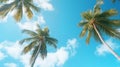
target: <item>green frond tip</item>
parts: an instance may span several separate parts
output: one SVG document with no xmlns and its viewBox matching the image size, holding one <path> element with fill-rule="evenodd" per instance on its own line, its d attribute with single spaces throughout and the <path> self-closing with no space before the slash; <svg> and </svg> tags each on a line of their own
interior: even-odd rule
<svg viewBox="0 0 120 67">
<path fill-rule="evenodd" d="M 15 12 L 14 17 L 17 22 L 21 20 L 22 18 L 22 13 L 23 15 L 22 8 L 22 4 L 20 4 L 16 9 L 16 14 Z"/>
<path fill-rule="evenodd" d="M 89 44 L 92 33 L 93 32 L 89 31 L 88 32 L 86 40 L 86 44 Z"/>
<path fill-rule="evenodd" d="M 26 10 L 27 16 L 29 19 L 32 19 L 33 15 L 33 12 L 29 9 L 31 8 L 27 8 Z"/>
<path fill-rule="evenodd" d="M 31 42 L 28 46 L 27 46 L 23 49 L 22 53 L 25 54 L 29 52 L 36 44 L 36 41 Z"/>
<path fill-rule="evenodd" d="M 104 2 L 100 0 L 96 2 L 98 3 L 95 5 L 93 11 L 94 9 L 94 14 L 96 15 L 101 13 L 101 8 L 100 7 L 103 3 Z"/>
<path fill-rule="evenodd" d="M 44 30 L 44 32 L 49 32 L 49 31 L 48 27 L 45 27 Z"/>
<path fill-rule="evenodd" d="M 118 11 L 114 9 L 109 9 L 111 10 L 106 11 L 101 14 L 101 17 L 110 17 L 118 14 Z"/>
<path fill-rule="evenodd" d="M 83 20 L 84 19 L 88 20 L 87 21 L 92 19 L 93 17 L 93 12 L 92 11 L 89 11 L 82 13 Z"/>
<path fill-rule="evenodd" d="M 82 21 L 78 23 L 78 27 L 81 27 L 87 24 L 89 22 L 85 21 Z"/>
<path fill-rule="evenodd" d="M 85 25 L 81 33 L 80 32 L 80 37 L 86 36 L 84 35 L 86 34 L 88 29 L 87 30 L 88 25 Z"/>
</svg>

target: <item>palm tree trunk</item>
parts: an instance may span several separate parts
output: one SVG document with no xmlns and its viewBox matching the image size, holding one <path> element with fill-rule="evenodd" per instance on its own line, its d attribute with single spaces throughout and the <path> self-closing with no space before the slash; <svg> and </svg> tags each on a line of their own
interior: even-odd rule
<svg viewBox="0 0 120 67">
<path fill-rule="evenodd" d="M 97 34 L 103 44 L 104 45 L 105 45 L 112 54 L 119 60 L 120 60 L 120 56 L 118 56 L 118 54 L 106 43 L 101 36 L 94 23 L 93 22 L 93 27 Z"/>
<path fill-rule="evenodd" d="M 31 65 L 31 67 L 33 67 L 36 59 L 40 51 L 41 46 L 41 42 L 40 42 L 37 52 L 35 56 Z"/>
</svg>

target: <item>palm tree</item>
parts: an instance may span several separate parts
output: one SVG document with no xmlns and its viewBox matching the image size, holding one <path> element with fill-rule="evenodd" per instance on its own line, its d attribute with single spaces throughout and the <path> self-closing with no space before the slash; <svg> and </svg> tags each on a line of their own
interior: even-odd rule
<svg viewBox="0 0 120 67">
<path fill-rule="evenodd" d="M 93 10 L 94 11 L 88 11 L 83 13 L 82 16 L 84 20 L 79 23 L 78 25 L 81 27 L 83 27 L 83 29 L 80 34 L 80 37 L 86 36 L 84 35 L 87 34 L 86 43 L 89 44 L 90 38 L 93 36 L 95 40 L 99 41 L 100 42 L 104 44 L 102 45 L 105 45 L 110 52 L 118 59 L 120 60 L 120 56 L 118 56 L 116 52 L 114 52 L 112 48 L 105 42 L 103 38 L 105 35 L 105 34 L 112 37 L 119 39 L 120 39 L 120 31 L 119 33 L 118 28 L 120 28 L 120 20 L 115 19 L 111 19 L 111 17 L 118 14 L 116 10 L 112 9 L 108 10 L 104 12 L 101 11 L 100 6 L 101 5 L 99 1 L 95 6 Z"/>
<path fill-rule="evenodd" d="M 25 42 L 29 42 L 29 44 L 23 49 L 22 53 L 25 54 L 29 52 L 33 49 L 32 55 L 30 61 L 31 67 L 33 67 L 36 59 L 40 53 L 42 59 L 44 59 L 47 55 L 47 44 L 54 47 L 55 48 L 57 48 L 56 43 L 57 45 L 57 40 L 54 38 L 50 37 L 48 28 L 47 27 L 42 30 L 38 24 L 37 27 L 38 28 L 35 32 L 33 31 L 27 30 L 23 30 L 23 33 L 25 33 L 31 36 L 28 38 L 26 38 L 20 41 L 20 44 L 23 44 Z"/>
<path fill-rule="evenodd" d="M 14 16 L 14 17 L 16 21 L 20 21 L 22 19 L 23 13 L 26 13 L 27 16 L 30 20 L 33 16 L 33 14 L 32 10 L 36 11 L 37 13 L 39 10 L 39 8 L 38 7 L 34 5 L 33 0 L 14 0 L 14 1 L 10 3 L 2 4 L 0 8 L 0 17 L 2 18 L 6 17 L 6 14 L 7 16 L 9 12 L 15 11 Z M 2 2 L 3 0 L 0 1 Z M 24 9 L 25 9 L 25 10 L 24 11 Z"/>
</svg>

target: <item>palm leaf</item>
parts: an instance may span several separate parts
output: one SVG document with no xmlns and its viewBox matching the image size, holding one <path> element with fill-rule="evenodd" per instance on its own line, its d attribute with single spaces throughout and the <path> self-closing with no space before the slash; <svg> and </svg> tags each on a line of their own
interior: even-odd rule
<svg viewBox="0 0 120 67">
<path fill-rule="evenodd" d="M 31 57 L 30 60 L 30 64 L 32 64 L 32 63 L 35 59 L 34 58 L 38 50 L 39 46 L 35 46 Z"/>
<path fill-rule="evenodd" d="M 50 37 L 46 37 L 46 42 L 50 45 L 56 48 L 57 48 L 57 45 L 56 45 L 58 41 L 57 40 L 57 39 Z"/>
<path fill-rule="evenodd" d="M 41 58 L 43 59 L 47 56 L 47 52 L 46 45 L 45 43 L 42 43 L 40 50 Z"/>
<path fill-rule="evenodd" d="M 95 15 L 98 14 L 102 13 L 101 12 L 101 8 L 99 7 L 103 4 L 99 2 L 94 6 L 94 11 Z"/>
<path fill-rule="evenodd" d="M 116 29 L 115 31 L 114 28 L 109 27 L 105 25 L 98 23 L 97 24 L 101 25 L 99 27 L 101 30 L 102 31 L 109 35 L 110 36 L 120 39 L 120 31 L 119 33 Z"/>
<path fill-rule="evenodd" d="M 41 11 L 40 10 L 39 7 L 35 6 L 32 2 L 25 0 L 24 4 L 25 6 L 29 6 L 29 7 L 37 12 Z"/>
<path fill-rule="evenodd" d="M 22 18 L 23 10 L 22 6 L 23 8 L 22 3 L 21 1 L 16 8 L 16 14 L 15 12 L 14 17 L 16 21 L 20 21 Z"/>
<path fill-rule="evenodd" d="M 81 33 L 80 32 L 80 37 L 86 36 L 84 35 L 86 34 L 88 29 L 88 25 L 85 25 Z"/>
<path fill-rule="evenodd" d="M 85 21 L 87 22 L 83 21 L 81 22 L 79 22 L 78 26 L 81 27 L 87 24 L 89 22 Z"/>
<path fill-rule="evenodd" d="M 87 20 L 91 20 L 93 18 L 93 14 L 92 11 L 89 11 L 82 13 L 82 17 Z"/>
<path fill-rule="evenodd" d="M 35 38 L 37 37 L 31 37 L 33 38 L 29 37 L 31 38 L 26 38 L 18 42 L 22 45 L 24 42 L 30 42 L 37 39 Z"/>
<path fill-rule="evenodd" d="M 34 48 L 37 43 L 37 41 L 34 41 L 32 42 L 27 46 L 23 49 L 22 53 L 25 54 L 29 52 L 32 48 Z"/>
<path fill-rule="evenodd" d="M 9 12 L 15 8 L 15 6 L 16 2 L 12 2 L 12 3 L 2 5 L 0 8 L 0 17 L 1 15 L 3 19 Z"/>
<path fill-rule="evenodd" d="M 92 33 L 89 29 L 88 34 L 86 39 L 86 43 L 89 44 Z"/>
<path fill-rule="evenodd" d="M 34 36 L 39 35 L 37 33 L 30 30 L 23 30 L 22 33 L 25 33 L 31 36 Z"/>
<path fill-rule="evenodd" d="M 109 10 L 104 12 L 99 15 L 101 17 L 110 17 L 118 14 L 118 12 L 116 10 L 112 9 Z"/>
<path fill-rule="evenodd" d="M 26 11 L 27 16 L 30 20 L 33 16 L 33 13 L 31 9 L 29 8 L 27 8 Z"/>
</svg>

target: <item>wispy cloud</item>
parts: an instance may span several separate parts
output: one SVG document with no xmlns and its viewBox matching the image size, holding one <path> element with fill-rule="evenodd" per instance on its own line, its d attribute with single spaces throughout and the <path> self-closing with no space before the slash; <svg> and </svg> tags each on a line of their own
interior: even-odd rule
<svg viewBox="0 0 120 67">
<path fill-rule="evenodd" d="M 22 23 L 18 23 L 19 28 L 23 30 L 24 29 L 35 31 L 37 29 L 36 24 L 40 24 L 40 26 L 44 26 L 46 23 L 44 18 L 41 14 L 40 17 L 39 15 L 36 21 L 28 22 L 30 21 Z"/>
<path fill-rule="evenodd" d="M 18 66 L 14 63 L 5 63 L 4 66 L 7 67 L 16 67 Z"/>
<path fill-rule="evenodd" d="M 35 31 L 37 29 L 36 24 L 39 22 L 32 22 L 34 23 L 30 22 L 27 22 L 23 23 L 18 23 L 19 28 L 23 30 L 25 29 Z"/>
<path fill-rule="evenodd" d="M 75 51 L 77 44 L 77 39 L 73 38 L 74 39 L 69 39 L 66 43 L 68 44 L 64 47 L 58 48 L 56 52 L 48 52 L 48 56 L 43 60 L 42 61 L 41 57 L 38 57 L 35 64 L 35 67 L 57 67 L 55 66 L 60 67 L 65 64 L 66 61 L 72 56 L 73 56 L 74 53 L 75 55 L 76 49 Z M 7 56 L 7 58 L 10 58 L 16 60 L 14 59 L 19 60 L 20 63 L 24 65 L 24 67 L 30 67 L 29 64 L 29 60 L 31 55 L 29 54 L 31 53 L 29 53 L 25 55 L 21 55 L 21 52 L 24 46 L 20 46 L 17 40 L 17 42 L 3 41 L 5 42 L 0 43 L 0 46 L 1 44 L 3 48 L 1 49 L 0 50 L 4 50 Z M 13 67 L 14 67 L 14 66 L 18 67 L 17 66 L 13 64 L 5 63 L 5 65 L 9 66 L 8 67 L 12 67 L 12 66 L 10 66 L 8 65 L 13 65 Z M 25 58 L 26 57 L 28 58 Z"/>
<path fill-rule="evenodd" d="M 0 60 L 3 60 L 5 58 L 5 54 L 4 53 L 0 51 Z"/>
<path fill-rule="evenodd" d="M 103 45 L 100 45 L 96 47 L 96 52 L 95 53 L 100 56 L 104 56 L 109 53 L 110 53 L 107 47 Z M 119 46 L 110 39 L 105 42 L 114 50 L 117 50 L 120 46 Z"/>
<path fill-rule="evenodd" d="M 50 2 L 50 0 L 35 0 L 35 3 L 40 7 L 45 10 L 52 11 L 54 10 L 53 6 Z"/>
</svg>

